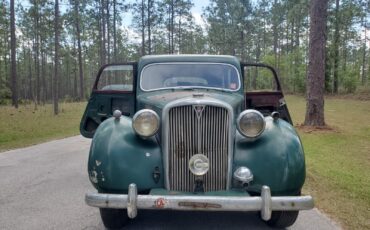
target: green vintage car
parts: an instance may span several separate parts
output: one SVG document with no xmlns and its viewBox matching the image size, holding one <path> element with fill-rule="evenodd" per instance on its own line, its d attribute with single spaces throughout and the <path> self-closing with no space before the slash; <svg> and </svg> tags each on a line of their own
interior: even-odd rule
<svg viewBox="0 0 370 230">
<path fill-rule="evenodd" d="M 275 70 L 267 65 L 241 63 L 237 58 L 230 56 L 206 55 L 161 55 L 143 57 L 137 62 L 105 65 L 100 69 L 79 129 L 84 137 L 93 138 L 88 163 L 88 172 L 91 183 L 97 189 L 97 193 L 87 193 L 85 199 L 87 204 L 99 208 L 103 223 L 108 228 L 122 228 L 130 218 L 135 218 L 139 209 L 173 210 L 236 211 L 259 211 L 261 217 L 268 225 L 280 228 L 290 226 L 295 222 L 299 211 L 313 208 L 313 200 L 311 196 L 300 196 L 305 177 L 305 162 L 303 148 L 298 135 L 293 126 Z"/>
</svg>

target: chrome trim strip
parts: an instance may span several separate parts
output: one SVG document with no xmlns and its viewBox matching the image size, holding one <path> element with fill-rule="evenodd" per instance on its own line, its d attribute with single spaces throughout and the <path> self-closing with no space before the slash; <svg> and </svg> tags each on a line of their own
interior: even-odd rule
<svg viewBox="0 0 370 230">
<path fill-rule="evenodd" d="M 135 184 L 130 184 L 128 191 L 129 195 L 115 194 L 87 193 L 85 196 L 85 201 L 87 205 L 101 208 L 128 209 L 128 216 L 132 218 L 136 216 L 136 209 L 175 210 L 185 210 L 189 211 L 194 210 L 221 211 L 260 211 L 263 219 L 268 221 L 271 217 L 271 211 L 289 211 L 308 210 L 314 208 L 314 202 L 312 196 L 287 196 L 271 197 L 269 186 L 263 186 L 261 196 L 249 197 L 251 196 L 229 196 L 216 196 L 162 195 L 137 195 L 137 189 Z"/>
<path fill-rule="evenodd" d="M 240 90 L 241 86 L 241 78 L 239 72 L 239 70 L 233 65 L 225 63 L 209 62 L 164 62 L 162 63 L 155 63 L 149 64 L 143 67 L 141 71 L 140 78 L 140 89 L 145 92 L 149 92 L 167 89 L 190 89 L 194 88 L 199 89 L 214 89 L 219 90 L 232 92 L 236 92 Z M 234 68 L 237 74 L 238 78 L 239 87 L 238 88 L 234 90 L 222 88 L 212 87 L 200 87 L 193 86 L 173 87 L 169 87 L 154 89 L 147 90 L 142 88 L 142 81 L 143 77 L 142 76 L 145 69 L 146 68 L 150 66 L 156 65 L 160 65 L 162 64 L 169 64 L 173 65 L 178 64 L 202 64 L 221 65 L 230 66 Z"/>
<path fill-rule="evenodd" d="M 163 158 L 163 162 L 165 173 L 165 188 L 169 190 L 170 189 L 169 178 L 169 155 L 168 157 L 169 145 L 168 139 L 169 137 L 169 121 L 168 117 L 170 109 L 174 107 L 190 105 L 208 105 L 222 107 L 228 110 L 229 116 L 229 135 L 228 158 L 227 181 L 226 185 L 227 189 L 231 189 L 232 175 L 232 167 L 233 157 L 234 139 L 236 131 L 234 124 L 234 112 L 232 107 L 228 104 L 218 100 L 211 98 L 205 97 L 203 98 L 188 98 L 176 100 L 167 104 L 163 109 L 162 114 L 162 142 L 163 154 L 164 154 Z"/>
</svg>

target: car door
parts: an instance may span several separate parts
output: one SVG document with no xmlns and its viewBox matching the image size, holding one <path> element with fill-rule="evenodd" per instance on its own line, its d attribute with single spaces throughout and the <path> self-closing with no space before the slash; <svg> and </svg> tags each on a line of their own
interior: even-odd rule
<svg viewBox="0 0 370 230">
<path fill-rule="evenodd" d="M 277 74 L 274 68 L 270 66 L 263 64 L 245 63 L 241 63 L 242 74 L 244 81 L 245 103 L 245 108 L 250 109 L 255 109 L 261 112 L 266 116 L 270 114 L 275 111 L 279 112 L 281 118 L 292 124 L 291 117 L 288 110 Z"/>
<path fill-rule="evenodd" d="M 135 112 L 135 105 L 136 95 L 135 91 L 137 70 L 137 63 L 126 63 L 122 64 L 111 64 L 103 66 L 100 70 L 95 81 L 90 98 L 80 124 L 80 131 L 83 136 L 91 139 L 99 125 L 106 119 L 112 116 L 114 110 L 120 110 L 124 116 L 132 117 Z"/>
</svg>

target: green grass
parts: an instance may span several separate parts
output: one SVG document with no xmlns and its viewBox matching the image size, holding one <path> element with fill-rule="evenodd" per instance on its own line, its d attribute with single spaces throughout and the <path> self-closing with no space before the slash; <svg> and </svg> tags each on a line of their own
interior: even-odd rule
<svg viewBox="0 0 370 230">
<path fill-rule="evenodd" d="M 56 116 L 53 115 L 53 108 L 51 104 L 48 104 L 44 106 L 39 106 L 36 110 L 34 105 L 22 105 L 17 109 L 10 106 L 0 106 L 0 151 L 4 151 L 10 149 L 32 145 L 54 139 L 57 139 L 79 134 L 79 123 L 86 105 L 86 103 L 60 103 L 60 113 Z"/>
<path fill-rule="evenodd" d="M 334 130 L 318 130 L 312 131 L 304 129 L 298 129 L 303 142 L 306 156 L 307 175 L 304 193 L 309 193 L 313 195 L 315 199 L 316 206 L 335 219 L 346 229 L 370 229 L 370 101 L 363 101 L 347 99 L 343 99 L 327 98 L 325 102 L 325 115 L 326 123 Z M 299 124 L 303 123 L 305 111 L 305 101 L 303 97 L 293 96 L 287 96 L 287 101 L 294 123 Z"/>
</svg>

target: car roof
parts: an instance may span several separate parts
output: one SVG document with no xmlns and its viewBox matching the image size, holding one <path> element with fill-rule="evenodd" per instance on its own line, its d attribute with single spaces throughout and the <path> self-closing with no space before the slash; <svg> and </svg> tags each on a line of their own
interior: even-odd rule
<svg viewBox="0 0 370 230">
<path fill-rule="evenodd" d="M 240 67 L 240 63 L 238 59 L 236 57 L 227 55 L 213 55 L 191 54 L 182 54 L 180 55 L 149 55 L 141 57 L 139 61 L 139 69 L 140 69 L 146 65 L 154 63 L 178 62 L 200 62 L 221 63 L 229 64 L 233 65 L 239 69 Z"/>
</svg>

